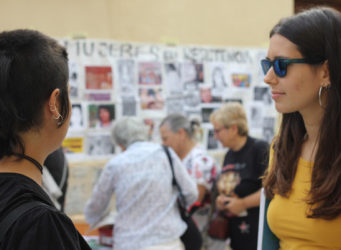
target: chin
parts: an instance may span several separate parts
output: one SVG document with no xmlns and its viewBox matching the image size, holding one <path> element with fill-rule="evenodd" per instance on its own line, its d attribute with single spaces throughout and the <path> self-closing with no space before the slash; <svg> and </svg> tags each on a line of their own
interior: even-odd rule
<svg viewBox="0 0 341 250">
<path fill-rule="evenodd" d="M 293 109 L 293 108 L 287 105 L 283 105 L 282 103 L 282 105 L 278 103 L 277 104 L 276 102 L 275 107 L 277 111 L 278 112 L 283 114 L 296 112 L 297 110 L 298 109 Z"/>
</svg>

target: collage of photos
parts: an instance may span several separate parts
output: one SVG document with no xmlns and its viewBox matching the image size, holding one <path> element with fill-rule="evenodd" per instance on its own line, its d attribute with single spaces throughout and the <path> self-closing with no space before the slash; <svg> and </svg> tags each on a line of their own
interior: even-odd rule
<svg viewBox="0 0 341 250">
<path fill-rule="evenodd" d="M 147 60 L 139 58 L 99 58 L 95 56 L 86 59 L 78 57 L 73 51 L 69 51 L 70 59 L 70 82 L 72 105 L 72 113 L 69 132 L 63 146 L 67 148 L 67 152 L 72 155 L 94 156 L 105 157 L 115 153 L 115 149 L 111 142 L 110 135 L 110 130 L 117 118 L 123 116 L 141 116 L 150 128 L 150 139 L 160 143 L 160 138 L 157 124 L 166 116 L 171 113 L 180 113 L 185 115 L 190 119 L 197 119 L 202 124 L 203 134 L 200 143 L 209 150 L 214 151 L 222 148 L 214 138 L 214 134 L 210 122 L 210 114 L 224 103 L 234 101 L 238 101 L 246 107 L 250 126 L 250 134 L 271 141 L 273 136 L 276 118 L 269 88 L 260 79 L 260 66 L 251 62 L 240 62 L 204 61 L 200 62 L 181 60 L 182 56 L 178 61 Z M 242 49 L 256 60 L 264 54 L 263 49 Z M 181 54 L 181 46 L 177 50 Z"/>
</svg>

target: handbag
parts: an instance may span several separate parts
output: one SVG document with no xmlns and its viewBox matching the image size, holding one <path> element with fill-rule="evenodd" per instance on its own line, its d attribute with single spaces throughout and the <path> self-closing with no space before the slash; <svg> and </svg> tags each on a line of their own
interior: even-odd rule
<svg viewBox="0 0 341 250">
<path fill-rule="evenodd" d="M 186 201 L 181 189 L 181 188 L 177 182 L 175 177 L 173 163 L 167 146 L 163 146 L 164 151 L 165 151 L 169 161 L 171 167 L 172 173 L 172 182 L 174 186 L 176 186 L 179 192 L 179 196 L 177 200 L 177 202 L 179 209 L 180 215 L 183 221 L 187 224 L 187 228 L 185 232 L 180 238 L 184 245 L 186 250 L 200 250 L 203 242 L 201 234 L 196 224 L 193 220 L 190 213 L 187 211 L 186 206 Z"/>
<path fill-rule="evenodd" d="M 229 220 L 225 216 L 218 212 L 217 212 L 213 214 L 212 218 L 209 223 L 208 234 L 211 238 L 223 240 L 226 240 L 229 236 Z"/>
</svg>

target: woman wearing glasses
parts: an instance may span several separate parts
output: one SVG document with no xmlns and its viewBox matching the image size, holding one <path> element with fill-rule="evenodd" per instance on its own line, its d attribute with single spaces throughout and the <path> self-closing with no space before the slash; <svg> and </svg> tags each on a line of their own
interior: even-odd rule
<svg viewBox="0 0 341 250">
<path fill-rule="evenodd" d="M 315 8 L 282 20 L 270 31 L 270 43 L 266 59 L 261 62 L 265 75 L 264 81 L 271 87 L 272 95 L 276 108 L 283 116 L 278 137 L 274 140 L 271 149 L 269 169 L 264 179 L 264 185 L 267 198 L 271 199 L 267 214 L 268 223 L 270 228 L 279 239 L 280 249 L 341 249 L 341 243 L 341 146 L 341 74 L 339 68 L 341 64 L 341 13 L 329 8 Z"/>
<path fill-rule="evenodd" d="M 216 200 L 217 208 L 228 218 L 229 222 L 230 237 L 231 241 L 230 246 L 235 250 L 253 250 L 257 249 L 257 240 L 258 226 L 259 208 L 261 183 L 260 176 L 263 175 L 267 165 L 268 145 L 265 141 L 248 136 L 248 126 L 245 111 L 242 105 L 236 102 L 232 102 L 224 105 L 219 109 L 215 110 L 210 116 L 210 120 L 214 128 L 215 138 L 219 140 L 223 146 L 229 148 L 224 160 L 220 175 L 217 181 L 217 187 L 219 194 Z"/>
</svg>

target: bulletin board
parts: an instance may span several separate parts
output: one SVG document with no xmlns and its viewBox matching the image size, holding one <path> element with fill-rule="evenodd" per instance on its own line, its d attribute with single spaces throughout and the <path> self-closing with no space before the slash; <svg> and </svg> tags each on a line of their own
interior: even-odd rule
<svg viewBox="0 0 341 250">
<path fill-rule="evenodd" d="M 73 213 L 82 213 L 85 202 L 95 181 L 89 174 L 93 172 L 98 176 L 98 169 L 116 153 L 120 152 L 111 142 L 110 129 L 117 118 L 124 116 L 140 116 L 149 127 L 149 136 L 152 141 L 160 143 L 159 128 L 160 121 L 167 115 L 174 112 L 183 114 L 190 119 L 198 119 L 202 124 L 202 132 L 198 138 L 199 142 L 212 154 L 223 150 L 222 146 L 214 138 L 213 128 L 209 121 L 210 114 L 224 103 L 234 101 L 242 102 L 247 113 L 250 135 L 270 142 L 274 135 L 277 116 L 271 97 L 271 92 L 269 88 L 263 81 L 264 76 L 260 66 L 260 60 L 266 56 L 266 50 L 262 48 L 246 48 L 179 45 L 174 46 L 123 42 L 111 40 L 85 39 L 59 39 L 59 42 L 67 48 L 69 56 L 70 80 L 70 94 L 72 102 L 72 113 L 69 131 L 63 143 L 66 154 L 71 166 L 71 188 L 67 197 L 66 212 Z M 77 196 L 74 190 L 81 190 L 81 185 L 85 191 L 83 197 L 77 197 L 77 202 L 72 198 Z"/>
</svg>

